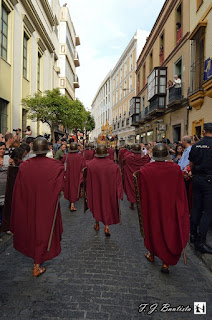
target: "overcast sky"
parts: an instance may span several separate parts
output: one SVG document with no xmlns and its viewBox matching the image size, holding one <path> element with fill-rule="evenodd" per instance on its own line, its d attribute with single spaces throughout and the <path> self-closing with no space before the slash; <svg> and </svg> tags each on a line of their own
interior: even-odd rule
<svg viewBox="0 0 212 320">
<path fill-rule="evenodd" d="M 137 29 L 151 31 L 157 17 L 165 0 L 68 0 L 60 1 L 61 5 L 68 2 L 70 13 L 77 35 L 79 35 L 81 43 L 77 48 L 79 54 L 80 66 L 76 70 L 79 77 L 80 88 L 76 90 L 76 97 L 80 99 L 88 110 L 99 87 L 109 71 L 113 68 L 130 41 Z"/>
</svg>

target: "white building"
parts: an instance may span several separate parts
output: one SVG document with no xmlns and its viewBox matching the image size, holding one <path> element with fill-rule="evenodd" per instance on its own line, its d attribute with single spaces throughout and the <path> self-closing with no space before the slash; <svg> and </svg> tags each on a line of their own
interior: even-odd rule
<svg viewBox="0 0 212 320">
<path fill-rule="evenodd" d="M 96 94 L 91 106 L 92 107 L 91 112 L 92 116 L 94 117 L 95 123 L 95 129 L 91 132 L 90 136 L 90 140 L 93 141 L 97 141 L 98 136 L 101 132 L 102 125 L 106 124 L 106 119 L 111 126 L 112 122 L 112 118 L 111 99 L 111 71 L 110 71 L 100 86 Z"/>
<path fill-rule="evenodd" d="M 0 132 L 4 133 L 8 131 L 18 128 L 25 130 L 27 125 L 31 126 L 33 136 L 50 132 L 49 127 L 45 124 L 27 119 L 27 110 L 24 109 L 21 103 L 22 99 L 28 96 L 32 96 L 38 91 L 42 93 L 48 90 L 60 87 L 63 94 L 67 94 L 71 99 L 75 99 L 75 88 L 80 86 L 75 73 L 75 67 L 79 65 L 79 60 L 75 48 L 80 42 L 75 33 L 74 27 L 69 14 L 68 8 L 60 6 L 59 0 L 33 0 L 29 1 L 17 0 L 0 0 L 0 15 L 1 19 L 0 30 Z M 62 43 L 59 42 L 59 35 Z"/>
<path fill-rule="evenodd" d="M 113 126 L 113 135 L 118 135 L 119 144 L 125 143 L 129 144 L 135 142 L 135 129 L 131 125 L 131 120 L 129 114 L 129 109 L 130 99 L 136 95 L 136 65 L 138 57 L 146 41 L 146 39 L 149 33 L 141 30 L 137 30 L 133 37 L 121 56 L 113 70 L 108 74 L 100 86 L 92 103 L 92 108 L 91 112 L 95 120 L 96 126 L 89 137 L 93 141 L 98 138 L 98 136 L 101 132 L 102 125 L 108 120 L 109 124 Z"/>
<path fill-rule="evenodd" d="M 131 144 L 135 142 L 135 129 L 131 125 L 131 119 L 129 114 L 130 106 L 130 101 L 136 94 L 136 74 L 137 60 L 140 53 L 144 45 L 149 34 L 149 32 L 141 30 L 137 30 L 133 37 L 121 56 L 113 70 L 111 74 L 112 90 L 112 102 L 113 134 L 118 136 L 118 144 Z"/>
<path fill-rule="evenodd" d="M 76 73 L 76 69 L 75 68 L 80 66 L 79 58 L 78 54 L 76 50 L 76 46 L 80 45 L 80 40 L 78 35 L 77 37 L 70 15 L 69 10 L 66 6 L 62 6 L 60 12 L 60 37 L 59 35 L 60 45 L 59 61 L 60 71 L 60 90 L 62 94 L 67 95 L 70 99 L 75 100 L 75 88 L 79 88 L 79 82 L 78 77 Z"/>
<path fill-rule="evenodd" d="M 51 0 L 52 8 L 48 1 L 41 0 L 39 1 L 34 0 L 30 1 L 4 0 L 0 0 L 1 31 L 0 44 L 1 49 L 0 55 L 0 130 L 3 134 L 6 131 L 11 131 L 15 128 L 25 129 L 26 125 L 30 125 L 34 136 L 49 132 L 49 128 L 43 124 L 27 120 L 27 113 L 21 105 L 21 100 L 26 97 L 33 94 L 38 91 L 43 92 L 48 89 L 52 89 L 59 86 L 59 70 L 58 66 L 59 48 L 58 29 L 60 10 L 60 5 L 58 0 Z"/>
</svg>

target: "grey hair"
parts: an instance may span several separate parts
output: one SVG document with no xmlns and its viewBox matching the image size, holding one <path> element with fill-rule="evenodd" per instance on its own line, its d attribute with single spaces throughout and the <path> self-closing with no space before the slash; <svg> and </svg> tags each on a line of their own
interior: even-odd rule
<svg viewBox="0 0 212 320">
<path fill-rule="evenodd" d="M 191 144 L 191 138 L 189 136 L 185 136 L 184 138 L 183 136 L 183 140 L 190 144 Z"/>
</svg>

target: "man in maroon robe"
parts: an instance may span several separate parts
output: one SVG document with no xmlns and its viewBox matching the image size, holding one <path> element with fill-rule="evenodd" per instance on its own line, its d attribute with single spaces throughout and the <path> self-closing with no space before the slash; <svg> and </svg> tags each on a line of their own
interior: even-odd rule
<svg viewBox="0 0 212 320">
<path fill-rule="evenodd" d="M 148 155 L 143 155 L 141 150 L 141 146 L 139 144 L 135 144 L 131 153 L 125 158 L 124 163 L 124 168 L 123 172 L 124 176 L 124 190 L 128 200 L 131 204 L 130 209 L 134 210 L 134 205 L 136 202 L 136 196 L 134 182 L 133 177 L 133 173 L 140 170 L 140 168 L 150 161 L 150 159 Z"/>
<path fill-rule="evenodd" d="M 13 194 L 11 210 L 11 218 L 10 229 L 14 235 L 14 248 L 25 255 L 34 259 L 33 277 L 37 277 L 46 271 L 45 267 L 40 267 L 40 264 L 47 260 L 51 259 L 57 256 L 61 251 L 60 241 L 63 230 L 60 208 L 59 204 L 51 241 L 50 251 L 47 251 L 55 213 L 59 195 L 63 188 L 64 180 L 64 167 L 62 163 L 54 159 L 47 158 L 46 155 L 49 150 L 47 140 L 41 137 L 34 139 L 33 146 L 34 152 L 37 156 L 26 161 L 20 164 L 18 174 L 15 183 Z"/>
<path fill-rule="evenodd" d="M 86 143 L 85 146 L 85 148 L 82 153 L 84 160 L 85 158 L 86 166 L 87 164 L 87 163 L 93 159 L 95 151 L 94 149 L 90 149 L 90 147 L 88 143 Z"/>
<path fill-rule="evenodd" d="M 108 156 L 109 159 L 113 161 L 114 161 L 114 149 L 112 148 L 108 148 L 107 150 L 109 155 Z"/>
<path fill-rule="evenodd" d="M 76 209 L 74 204 L 79 200 L 80 192 L 80 185 L 83 181 L 82 170 L 86 167 L 86 163 L 81 153 L 79 153 L 78 146 L 76 142 L 71 142 L 70 147 L 70 149 L 67 155 L 64 155 L 62 162 L 65 163 L 66 171 L 65 178 L 65 182 L 64 195 L 65 199 L 69 200 L 70 204 L 70 211 L 75 211 L 78 209 Z"/>
<path fill-rule="evenodd" d="M 127 147 L 125 145 L 125 147 L 119 150 L 118 160 L 119 162 L 120 168 L 122 168 L 122 164 L 123 158 L 124 153 L 127 151 Z"/>
<path fill-rule="evenodd" d="M 120 199 L 123 199 L 123 193 L 122 180 L 120 171 L 119 166 L 106 157 L 108 156 L 106 146 L 102 145 L 98 145 L 96 152 L 95 158 L 88 163 L 87 170 L 87 184 L 86 188 L 87 192 L 87 203 L 88 207 L 92 213 L 94 218 L 96 222 L 94 229 L 99 232 L 99 220 L 105 225 L 105 235 L 110 237 L 109 227 L 107 226 L 114 224 L 118 224 L 120 221 L 120 210 L 119 203 Z"/>
<path fill-rule="evenodd" d="M 147 164 L 140 170 L 138 178 L 138 183 L 141 199 L 141 208 L 143 219 L 144 235 L 145 233 L 144 243 L 149 252 L 144 256 L 153 263 L 155 254 L 164 262 L 161 270 L 164 273 L 169 273 L 169 265 L 175 265 L 180 258 L 182 251 L 185 247 L 188 241 L 189 233 L 189 213 L 186 190 L 182 173 L 179 166 L 172 162 L 165 162 L 168 158 L 168 152 L 167 148 L 164 144 L 158 143 L 153 149 L 153 159 L 156 161 Z"/>
</svg>

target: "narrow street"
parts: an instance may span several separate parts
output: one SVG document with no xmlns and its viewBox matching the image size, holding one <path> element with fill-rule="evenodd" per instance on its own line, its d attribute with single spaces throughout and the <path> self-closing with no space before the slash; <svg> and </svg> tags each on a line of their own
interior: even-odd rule
<svg viewBox="0 0 212 320">
<path fill-rule="evenodd" d="M 188 265 L 184 267 L 183 257 L 177 266 L 171 267 L 170 275 L 165 275 L 160 272 L 161 262 L 157 257 L 154 264 L 149 263 L 144 257 L 145 250 L 139 229 L 137 211 L 130 211 L 126 197 L 122 204 L 122 225 L 110 226 L 111 238 L 105 238 L 103 225 L 100 225 L 99 233 L 93 230 L 94 221 L 90 212 L 83 214 L 83 203 L 82 198 L 76 205 L 79 210 L 75 213 L 70 213 L 68 209 L 68 201 L 61 200 L 64 231 L 62 242 L 62 253 L 56 258 L 43 264 L 47 267 L 46 273 L 40 277 L 33 279 L 32 274 L 33 261 L 16 251 L 10 246 L 0 257 L 0 320 L 25 319 L 49 319 L 53 320 L 60 319 L 148 319 L 199 319 L 198 315 L 194 315 L 194 302 L 207 302 L 207 315 L 202 315 L 200 319 L 211 319 L 212 310 L 209 304 L 212 300 L 211 290 L 212 282 L 211 274 L 201 261 L 196 257 L 188 245 L 187 250 Z M 191 312 L 160 312 L 163 303 L 170 303 L 173 308 L 182 305 L 191 307 Z M 148 310 L 139 314 L 138 309 L 141 303 L 158 304 L 158 310 L 148 316 Z"/>
</svg>

